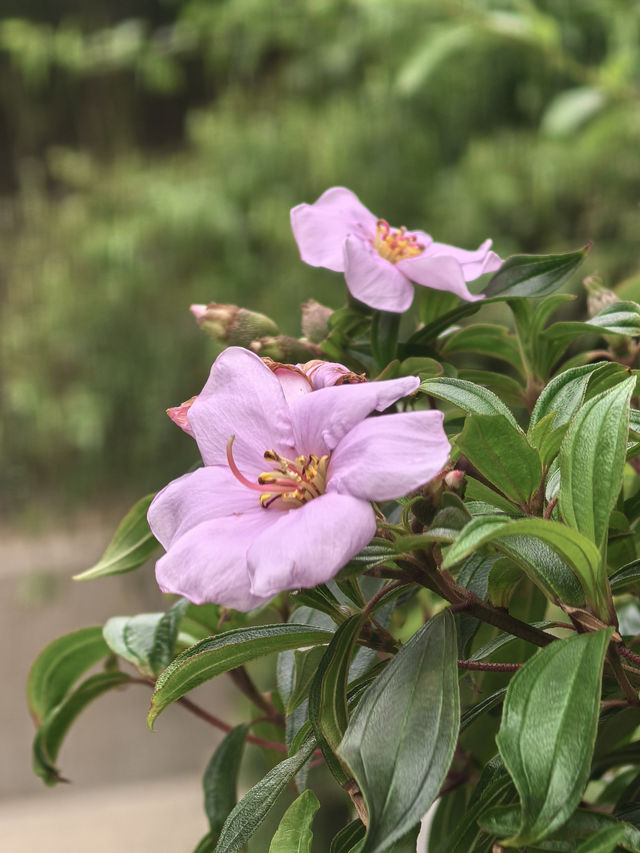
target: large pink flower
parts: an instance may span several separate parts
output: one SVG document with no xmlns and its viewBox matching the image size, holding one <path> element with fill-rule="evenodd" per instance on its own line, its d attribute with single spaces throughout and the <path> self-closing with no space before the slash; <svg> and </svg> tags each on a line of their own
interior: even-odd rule
<svg viewBox="0 0 640 853">
<path fill-rule="evenodd" d="M 151 530 L 167 551 L 155 568 L 161 590 L 182 595 L 197 603 L 214 602 L 240 610 L 253 609 L 282 590 L 316 586 L 332 577 L 371 540 L 377 526 L 371 502 L 399 498 L 434 477 L 447 462 L 450 446 L 442 428 L 442 414 L 434 410 L 366 417 L 374 411 L 382 411 L 419 387 L 417 377 L 330 387 L 287 399 L 279 379 L 256 354 L 235 346 L 224 351 L 215 361 L 206 385 L 186 413 L 205 466 L 172 482 L 155 497 L 148 514 Z"/>
<path fill-rule="evenodd" d="M 393 312 L 403 312 L 411 306 L 414 291 L 411 282 L 437 290 L 449 291 L 470 302 L 483 297 L 472 295 L 465 284 L 485 273 L 497 270 L 502 261 L 490 248 L 493 241 L 487 240 L 475 251 L 468 251 L 434 241 L 423 231 L 408 232 L 405 228 L 395 229 L 369 211 L 349 189 L 335 187 L 325 191 L 313 205 L 301 204 L 291 210 L 292 229 L 303 261 L 313 266 L 323 267 L 344 273 L 347 286 L 355 298 L 376 309 Z"/>
</svg>

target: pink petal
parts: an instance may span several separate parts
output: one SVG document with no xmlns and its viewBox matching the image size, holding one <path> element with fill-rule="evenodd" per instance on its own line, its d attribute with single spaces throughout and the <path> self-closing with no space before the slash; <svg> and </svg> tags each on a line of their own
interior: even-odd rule
<svg viewBox="0 0 640 853">
<path fill-rule="evenodd" d="M 400 399 L 415 392 L 421 381 L 416 377 L 405 377 L 399 379 L 338 386 L 321 389 L 293 401 L 290 406 L 297 454 L 314 454 L 321 456 L 330 453 L 347 433 L 373 411 L 383 411 Z"/>
<path fill-rule="evenodd" d="M 342 248 L 344 241 L 349 234 L 356 234 L 365 239 L 375 238 L 377 218 L 362 204 L 354 193 L 344 187 L 334 187 L 324 192 L 314 204 L 301 204 L 291 210 L 291 226 L 303 261 L 313 266 L 325 267 L 334 271 L 344 271 Z"/>
<path fill-rule="evenodd" d="M 356 374 L 340 363 L 334 362 L 330 362 L 317 359 L 298 366 L 305 372 L 315 390 L 340 384 L 355 384 L 366 381 L 364 374 Z"/>
<path fill-rule="evenodd" d="M 253 540 L 248 552 L 248 560 L 252 594 L 269 598 L 284 589 L 308 588 L 324 582 L 332 577 L 371 540 L 375 533 L 376 525 L 373 509 L 368 502 L 336 494 L 325 494 L 296 509 L 283 513 L 277 521 Z"/>
<path fill-rule="evenodd" d="M 448 256 L 430 257 L 428 251 L 420 255 L 399 261 L 396 266 L 407 277 L 418 284 L 432 289 L 451 292 L 468 301 L 475 301 L 484 297 L 480 295 L 473 295 L 468 289 L 466 285 L 462 267 L 458 261 Z"/>
<path fill-rule="evenodd" d="M 148 511 L 148 521 L 154 535 L 166 549 L 170 548 L 173 542 L 189 530 L 206 521 L 216 518 L 258 510 L 263 512 L 259 504 L 259 492 L 250 490 L 238 482 L 229 469 L 216 466 L 201 468 L 186 474 L 170 483 L 156 495 Z"/>
<path fill-rule="evenodd" d="M 242 611 L 252 610 L 269 598 L 251 592 L 247 561 L 247 550 L 251 543 L 270 523 L 265 509 L 243 516 L 230 516 L 203 522 L 190 530 L 174 542 L 168 551 L 156 564 L 156 576 L 159 587 L 164 592 L 185 596 L 196 604 L 211 602 Z"/>
<path fill-rule="evenodd" d="M 434 410 L 395 414 L 370 418 L 358 424 L 341 440 L 331 456 L 327 481 L 327 493 L 349 494 L 365 500 L 388 500 L 402 497 L 430 480 L 441 471 L 449 457 L 450 445 L 442 426 L 444 414 Z"/>
<path fill-rule="evenodd" d="M 290 367 L 285 366 L 272 369 L 279 381 L 281 385 L 286 401 L 290 402 L 295 398 L 311 392 L 312 390 L 312 384 L 309 378 L 297 370 Z"/>
<path fill-rule="evenodd" d="M 369 241 L 350 235 L 344 243 L 344 267 L 345 279 L 349 290 L 354 297 L 365 304 L 378 310 L 400 313 L 408 309 L 413 301 L 413 288 L 407 277 L 400 268 L 400 264 L 394 264 L 379 255 Z"/>
<path fill-rule="evenodd" d="M 173 422 L 189 435 L 193 438 L 193 433 L 188 420 L 187 414 L 189 409 L 195 400 L 195 395 L 188 400 L 184 402 L 179 406 L 173 407 L 166 409 L 166 413 Z"/>
<path fill-rule="evenodd" d="M 293 436 L 287 404 L 279 380 L 257 355 L 243 348 L 229 347 L 216 359 L 205 387 L 189 410 L 188 419 L 205 464 L 227 466 L 226 448 L 229 437 L 235 435 L 233 450 L 234 459 L 243 474 L 253 481 L 265 468 L 263 453 L 271 448 L 289 458 L 293 451 Z"/>
<path fill-rule="evenodd" d="M 469 251 L 445 244 L 432 242 L 429 246 L 426 253 L 428 257 L 437 257 L 448 256 L 459 262 L 462 267 L 465 281 L 471 281 L 483 274 L 497 270 L 502 264 L 501 258 L 494 252 L 489 250 L 492 244 L 492 239 L 486 239 L 476 251 Z"/>
</svg>

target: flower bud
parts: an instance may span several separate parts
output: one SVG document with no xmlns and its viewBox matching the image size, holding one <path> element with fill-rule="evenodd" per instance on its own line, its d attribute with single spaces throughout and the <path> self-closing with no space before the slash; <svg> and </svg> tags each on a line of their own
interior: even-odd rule
<svg viewBox="0 0 640 853">
<path fill-rule="evenodd" d="M 318 354 L 318 347 L 299 339 L 284 335 L 259 337 L 249 343 L 249 348 L 263 358 L 270 358 L 277 362 L 288 363 L 303 362 Z"/>
<path fill-rule="evenodd" d="M 347 384 L 356 384 L 367 381 L 364 374 L 356 374 L 340 363 L 327 361 L 318 359 L 315 359 L 299 365 L 301 369 L 310 380 L 315 391 L 325 387 Z"/>
<path fill-rule="evenodd" d="M 266 335 L 277 335 L 279 330 L 275 322 L 265 315 L 260 313 L 249 311 L 232 304 L 221 304 L 212 302 L 207 305 L 194 304 L 190 309 L 194 315 L 201 329 L 217 342 L 225 346 L 247 346 L 256 339 Z"/>
<path fill-rule="evenodd" d="M 611 290 L 603 286 L 602 279 L 599 275 L 595 274 L 584 279 L 583 284 L 587 292 L 587 305 L 589 317 L 593 317 L 609 306 L 619 301 L 618 296 Z"/>
<path fill-rule="evenodd" d="M 315 344 L 319 343 L 327 337 L 329 333 L 329 329 L 328 320 L 333 313 L 332 309 L 322 305 L 312 298 L 301 304 L 302 319 L 301 322 L 302 333 L 306 339 Z"/>
</svg>

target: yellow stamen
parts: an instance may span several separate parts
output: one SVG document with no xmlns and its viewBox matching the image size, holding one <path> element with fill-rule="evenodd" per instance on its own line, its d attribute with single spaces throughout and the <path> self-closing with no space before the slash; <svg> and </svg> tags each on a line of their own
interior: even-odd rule
<svg viewBox="0 0 640 853">
<path fill-rule="evenodd" d="M 404 226 L 399 229 L 392 229 L 385 220 L 377 220 L 376 235 L 373 245 L 379 255 L 394 264 L 403 259 L 416 256 L 422 253 L 425 247 L 418 242 L 417 235 L 408 232 Z"/>
</svg>

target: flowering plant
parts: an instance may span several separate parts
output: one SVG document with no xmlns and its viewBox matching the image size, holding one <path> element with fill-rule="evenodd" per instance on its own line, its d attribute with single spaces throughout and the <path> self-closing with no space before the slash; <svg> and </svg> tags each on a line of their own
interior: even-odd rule
<svg viewBox="0 0 640 853">
<path fill-rule="evenodd" d="M 137 503 L 122 522 L 101 561 L 78 577 L 79 581 L 139 569 L 162 546 L 155 570 L 160 589 L 175 596 L 164 613 L 111 618 L 105 626 L 81 628 L 50 643 L 33 665 L 27 690 L 35 723 L 34 770 L 48 785 L 61 781 L 57 755 L 70 725 L 86 704 L 112 688 L 142 683 L 153 689 L 148 726 L 173 702 L 227 733 L 204 770 L 205 809 L 210 828 L 196 852 L 235 853 L 260 836 L 262 822 L 289 789 L 289 804 L 269 844 L 270 852 L 329 850 L 333 853 L 478 853 L 491 850 L 640 851 L 639 787 L 640 658 L 632 648 L 638 638 L 640 577 L 638 553 L 640 414 L 635 407 L 640 308 L 589 278 L 590 316 L 584 321 L 553 321 L 553 314 L 573 296 L 556 292 L 583 261 L 589 249 L 548 256 L 517 255 L 501 261 L 486 241 L 475 253 L 436 243 L 425 233 L 392 228 L 369 212 L 348 189 L 334 188 L 290 214 L 303 261 L 345 273 L 348 305 L 334 311 L 311 300 L 303 306 L 301 339 L 281 335 L 273 319 L 228 304 L 192 305 L 198 324 L 222 345 L 203 390 L 167 413 L 198 447 L 199 466 Z M 189 698 L 191 690 L 224 672 L 251 703 L 254 719 L 232 727 Z M 246 743 L 263 748 L 272 768 L 236 803 L 236 780 Z M 322 777 L 335 781 L 345 817 L 342 825 L 313 819 L 328 797 Z M 273 690 L 259 690 L 252 669 L 259 657 L 270 660 Z M 413 282 L 424 288 L 416 312 L 399 321 L 413 303 Z M 474 313 L 494 311 L 487 322 L 468 323 Z"/>
</svg>

